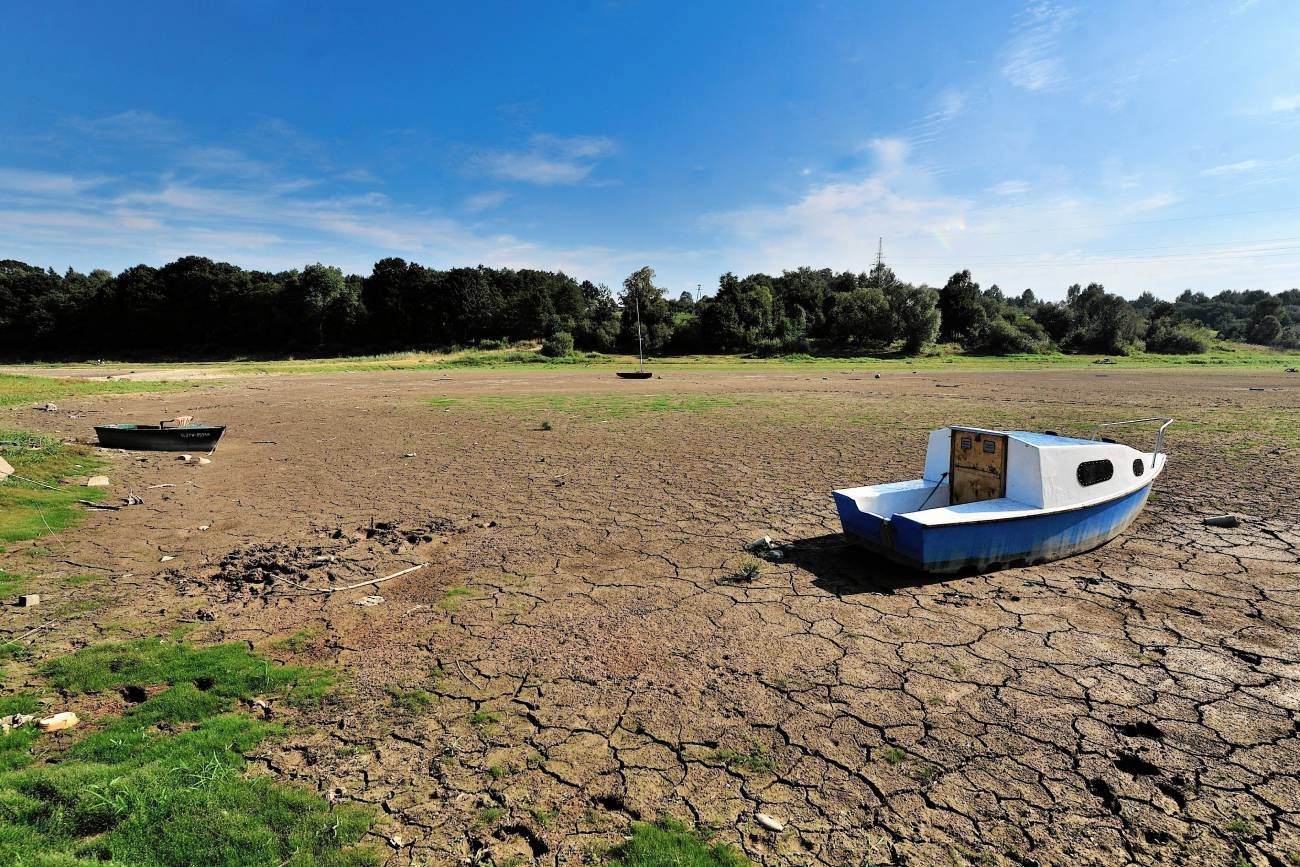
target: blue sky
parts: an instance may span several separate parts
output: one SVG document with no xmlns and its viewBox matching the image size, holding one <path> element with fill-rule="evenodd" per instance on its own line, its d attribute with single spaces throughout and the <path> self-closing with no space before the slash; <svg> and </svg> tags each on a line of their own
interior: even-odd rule
<svg viewBox="0 0 1300 867">
<path fill-rule="evenodd" d="M 886 258 L 902 278 L 940 284 L 956 269 L 969 266 L 980 283 L 1057 299 L 1071 282 L 1099 281 L 1122 294 L 1300 286 L 1300 6 L 1291 0 L 1243 2 L 939 3 L 662 2 L 333 4 L 261 2 L 10 4 L 0 69 L 0 255 L 60 269 L 159 264 L 190 252 L 273 270 L 322 261 L 364 274 L 378 257 L 397 255 L 433 266 L 481 264 L 555 268 L 612 285 L 647 263 L 671 291 L 714 287 L 721 272 L 774 272 L 804 264 L 863 271 L 884 236 Z"/>
</svg>

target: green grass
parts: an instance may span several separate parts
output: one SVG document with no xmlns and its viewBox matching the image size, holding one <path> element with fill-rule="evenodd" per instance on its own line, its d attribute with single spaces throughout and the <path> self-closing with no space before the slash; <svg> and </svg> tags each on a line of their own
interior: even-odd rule
<svg viewBox="0 0 1300 867">
<path fill-rule="evenodd" d="M 8 601 L 8 597 L 20 594 L 24 591 L 31 579 L 31 576 L 0 570 L 0 600 Z"/>
<path fill-rule="evenodd" d="M 0 863 L 24 867 L 43 865 L 89 865 L 108 861 L 129 865 L 242 864 L 327 865 L 378 864 L 378 854 L 354 845 L 371 825 L 370 812 L 352 807 L 333 807 L 309 792 L 243 774 L 245 753 L 282 732 L 281 726 L 236 711 L 237 702 L 261 695 L 280 697 L 320 693 L 329 682 L 326 673 L 310 669 L 275 666 L 250 654 L 242 644 L 200 648 L 148 640 L 91 647 L 45 664 L 39 669 L 53 687 L 70 696 L 133 687 L 163 687 L 119 717 L 86 722 L 97 726 L 62 751 L 45 747 L 46 737 L 31 729 L 15 730 L 0 745 Z"/>
<path fill-rule="evenodd" d="M 500 725 L 503 720 L 503 716 L 499 711 L 484 709 L 475 712 L 471 718 L 471 722 L 475 725 L 481 727 L 490 727 Z"/>
<path fill-rule="evenodd" d="M 880 759 L 889 765 L 894 766 L 899 764 L 906 760 L 908 756 L 905 750 L 893 745 L 882 748 L 879 752 Z"/>
<path fill-rule="evenodd" d="M 438 698 L 428 691 L 417 688 L 408 689 L 390 686 L 386 690 L 394 707 L 408 714 L 415 715 L 425 712 L 431 708 Z"/>
<path fill-rule="evenodd" d="M 697 831 L 690 830 L 680 823 L 667 819 L 661 819 L 655 823 L 633 822 L 633 837 L 611 852 L 612 860 L 608 862 L 609 867 L 752 867 L 752 862 L 731 846 L 710 841 Z"/>
<path fill-rule="evenodd" d="M 471 595 L 471 590 L 466 587 L 454 587 L 447 590 L 442 598 L 438 603 L 441 608 L 447 611 L 455 611 L 464 599 Z"/>
<path fill-rule="evenodd" d="M 24 541 L 63 530 L 75 524 L 83 513 L 76 501 L 82 499 L 96 501 L 104 497 L 104 490 L 60 483 L 64 477 L 90 475 L 104 464 L 90 449 L 66 445 L 56 439 L 22 431 L 0 430 L 0 455 L 14 467 L 15 475 L 0 485 L 0 542 Z M 55 490 L 17 478 L 18 475 L 52 486 Z"/>
<path fill-rule="evenodd" d="M 742 751 L 731 748 L 721 748 L 713 752 L 712 758 L 723 762 L 728 768 L 745 770 L 754 773 L 775 773 L 777 766 L 775 758 L 765 752 L 761 745 L 753 744 L 750 749 Z"/>
<path fill-rule="evenodd" d="M 317 359 L 237 360 L 222 362 L 133 363 L 120 365 L 138 371 L 198 370 L 209 376 L 359 372 L 394 370 L 447 370 L 473 368 L 547 371 L 568 368 L 614 369 L 635 366 L 636 357 L 588 352 L 562 358 L 548 358 L 536 351 L 540 344 L 528 344 L 509 349 L 487 350 L 470 349 L 438 353 L 400 352 L 380 355 Z M 699 355 L 653 358 L 648 363 L 655 371 L 688 370 L 928 370 L 960 368 L 986 370 L 1086 367 L 1102 356 L 1053 353 L 996 357 L 966 355 L 949 346 L 937 346 L 921 356 L 905 357 L 896 355 L 839 357 L 799 355 L 765 358 L 730 355 Z M 1254 367 L 1278 370 L 1287 366 L 1300 366 L 1300 353 L 1277 351 L 1253 345 L 1216 340 L 1209 351 L 1200 355 L 1172 356 L 1143 353 L 1117 358 L 1117 369 Z M 14 376 L 66 383 L 58 388 L 73 389 L 72 394 L 152 391 L 185 386 L 174 383 L 109 381 L 97 382 Z M 16 398 L 16 402 L 56 399 L 54 386 L 14 385 L 9 390 L 27 389 L 29 394 Z M 116 366 L 62 365 L 29 365 L 36 375 L 44 368 L 83 368 L 88 372 L 111 371 Z M 7 387 L 0 380 L 0 394 Z"/>
<path fill-rule="evenodd" d="M 0 406 L 53 402 L 61 399 L 132 393 L 169 391 L 193 387 L 191 383 L 173 382 L 114 380 L 109 381 L 72 379 L 43 376 L 31 376 L 0 373 Z"/>
</svg>

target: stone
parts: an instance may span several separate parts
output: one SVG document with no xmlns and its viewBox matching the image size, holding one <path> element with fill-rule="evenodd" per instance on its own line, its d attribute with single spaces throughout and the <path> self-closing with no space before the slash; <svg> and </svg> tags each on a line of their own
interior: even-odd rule
<svg viewBox="0 0 1300 867">
<path fill-rule="evenodd" d="M 1236 516 L 1232 515 L 1222 515 L 1203 519 L 1206 526 L 1226 528 L 1234 528 L 1239 526 L 1240 522 Z"/>
<path fill-rule="evenodd" d="M 206 531 L 210 529 L 210 525 L 204 524 L 206 525 L 199 525 L 197 529 L 201 531 Z"/>
<path fill-rule="evenodd" d="M 211 459 L 204 457 L 199 457 L 196 462 L 200 465 L 209 465 L 212 463 Z"/>
<path fill-rule="evenodd" d="M 755 813 L 755 819 L 759 825 L 766 829 L 775 833 L 779 833 L 784 830 L 784 823 L 777 819 L 765 813 Z"/>
<path fill-rule="evenodd" d="M 46 403 L 36 408 L 43 411 L 48 412 L 56 412 L 58 408 L 56 404 L 52 403 Z"/>
<path fill-rule="evenodd" d="M 68 710 L 40 720 L 38 724 L 40 728 L 43 732 L 51 732 L 70 729 L 78 725 L 80 721 L 76 714 Z"/>
<path fill-rule="evenodd" d="M 19 728 L 31 722 L 35 719 L 34 715 L 28 714 L 15 714 L 0 717 L 0 733 L 7 735 L 12 728 Z"/>
<path fill-rule="evenodd" d="M 40 604 L 41 600 L 41 596 L 38 594 L 25 594 L 19 596 L 18 603 L 20 607 L 34 607 Z"/>
<path fill-rule="evenodd" d="M 172 555 L 165 555 L 161 557 L 159 562 L 165 563 L 173 560 L 176 558 Z"/>
<path fill-rule="evenodd" d="M 4 481 L 6 478 L 14 473 L 13 467 L 0 456 L 0 481 Z"/>
<path fill-rule="evenodd" d="M 109 477 L 100 475 L 98 476 L 90 476 L 86 482 L 86 487 L 102 487 L 110 485 Z"/>
<path fill-rule="evenodd" d="M 365 607 L 379 605 L 384 602 L 384 598 L 381 596 L 367 596 L 360 599 L 356 600 L 354 604 Z"/>
</svg>

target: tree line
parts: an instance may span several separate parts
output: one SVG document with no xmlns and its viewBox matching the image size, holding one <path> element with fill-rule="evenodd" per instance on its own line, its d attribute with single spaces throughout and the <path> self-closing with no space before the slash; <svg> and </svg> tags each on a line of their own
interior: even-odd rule
<svg viewBox="0 0 1300 867">
<path fill-rule="evenodd" d="M 547 355 L 564 355 L 574 351 L 636 351 L 638 310 L 646 354 L 743 353 L 763 355 L 877 353 L 916 354 L 938 341 L 979 355 L 1057 351 L 1117 354 L 1139 351 L 1184 354 L 1203 352 L 1214 337 L 1290 349 L 1300 348 L 1300 292 L 1224 291 L 1213 296 L 1187 291 L 1170 303 L 1145 293 L 1132 302 L 1096 284 L 1070 286 L 1063 301 L 1040 301 L 1031 290 L 1008 296 L 995 284 L 983 290 L 964 269 L 938 288 L 901 281 L 884 263 L 859 274 L 803 267 L 774 276 L 722 274 L 715 294 L 697 299 L 687 291 L 672 299 L 647 266 L 627 276 L 619 292 L 557 272 L 471 267 L 436 270 L 397 258 L 382 259 L 364 278 L 321 263 L 283 272 L 256 271 L 191 255 L 157 268 L 139 264 L 115 275 L 105 270 L 60 273 L 12 260 L 0 261 L 0 355 L 7 359 L 170 358 L 352 354 L 502 345 L 540 339 Z"/>
</svg>

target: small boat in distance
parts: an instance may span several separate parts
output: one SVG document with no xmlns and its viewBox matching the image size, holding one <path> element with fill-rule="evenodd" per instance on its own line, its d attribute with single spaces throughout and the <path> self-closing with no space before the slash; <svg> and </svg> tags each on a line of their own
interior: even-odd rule
<svg viewBox="0 0 1300 867">
<path fill-rule="evenodd" d="M 135 450 L 174 451 L 213 451 L 226 428 L 222 426 L 217 426 L 194 423 L 172 426 L 161 423 L 156 425 L 120 424 L 96 425 L 95 429 L 99 443 L 102 447 Z"/>
<path fill-rule="evenodd" d="M 621 378 L 630 379 L 648 379 L 652 377 L 653 373 L 644 369 L 644 357 L 642 349 L 642 340 L 641 325 L 639 313 L 639 296 L 636 303 L 638 346 L 639 367 L 637 371 L 617 371 L 616 375 Z"/>
<path fill-rule="evenodd" d="M 1022 431 L 999 431 L 953 425 L 931 432 L 922 479 L 833 491 L 844 532 L 855 542 L 902 565 L 935 574 L 994 571 L 1002 568 L 1037 564 L 1078 554 L 1105 544 L 1125 530 L 1141 511 L 1156 479 L 1166 466 L 1162 437 L 1173 418 L 1150 418 L 1100 424 L 1088 439 Z M 1144 452 L 1099 436 L 1103 428 L 1160 422 L 1152 452 Z"/>
</svg>

